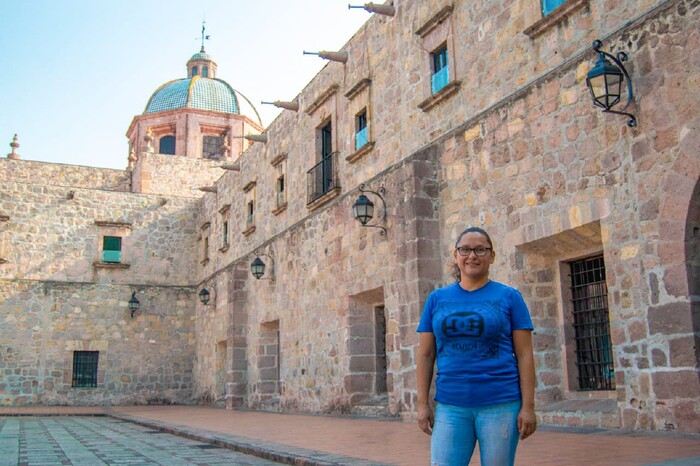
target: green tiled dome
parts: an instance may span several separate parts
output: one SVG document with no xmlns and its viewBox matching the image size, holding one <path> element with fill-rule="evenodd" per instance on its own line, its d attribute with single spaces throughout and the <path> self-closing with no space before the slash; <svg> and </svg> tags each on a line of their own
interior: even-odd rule
<svg viewBox="0 0 700 466">
<path fill-rule="evenodd" d="M 213 61 L 213 59 L 208 53 L 200 51 L 200 52 L 194 54 L 190 59 L 190 61 L 195 60 L 208 60 Z"/>
<path fill-rule="evenodd" d="M 148 114 L 183 108 L 189 108 L 214 111 L 235 114 L 239 114 L 239 104 L 234 90 L 223 80 L 194 76 L 194 77 L 176 80 L 166 83 L 154 92 L 147 105 L 144 114 Z M 199 53 L 197 55 L 209 55 Z"/>
</svg>

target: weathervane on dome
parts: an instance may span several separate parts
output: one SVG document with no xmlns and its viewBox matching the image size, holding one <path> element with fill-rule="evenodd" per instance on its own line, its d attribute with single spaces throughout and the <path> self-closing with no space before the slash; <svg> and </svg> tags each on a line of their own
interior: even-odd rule
<svg viewBox="0 0 700 466">
<path fill-rule="evenodd" d="M 210 35 L 205 35 L 205 24 L 206 22 L 204 18 L 202 22 L 201 39 L 201 48 L 200 52 L 203 53 L 205 52 L 205 45 L 204 47 L 205 40 L 209 40 L 210 39 Z M 195 38 L 196 41 L 199 38 Z"/>
</svg>

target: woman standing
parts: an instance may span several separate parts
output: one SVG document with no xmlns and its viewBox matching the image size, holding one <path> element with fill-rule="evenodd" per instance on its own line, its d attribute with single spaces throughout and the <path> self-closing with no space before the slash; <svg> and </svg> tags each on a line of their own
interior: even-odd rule
<svg viewBox="0 0 700 466">
<path fill-rule="evenodd" d="M 417 359 L 418 422 L 421 429 L 431 436 L 431 465 L 468 465 L 478 439 L 481 463 L 485 466 L 513 466 L 518 439 L 525 439 L 537 430 L 534 403 L 535 376 L 531 334 L 533 328 L 527 307 L 520 293 L 515 289 L 489 279 L 489 268 L 495 258 L 492 241 L 486 231 L 477 227 L 469 227 L 460 234 L 455 245 L 454 257 L 459 273 L 455 273 L 458 282 L 433 291 L 426 301 L 417 331 L 420 333 Z M 437 406 L 434 416 L 429 401 L 429 393 L 436 357 L 437 363 L 436 396 Z"/>
</svg>

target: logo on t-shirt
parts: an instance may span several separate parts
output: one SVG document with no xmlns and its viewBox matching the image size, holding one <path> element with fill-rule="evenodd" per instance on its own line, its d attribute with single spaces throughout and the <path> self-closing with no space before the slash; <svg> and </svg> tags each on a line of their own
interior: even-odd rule
<svg viewBox="0 0 700 466">
<path fill-rule="evenodd" d="M 477 304 L 447 303 L 441 303 L 435 316 L 441 332 L 440 344 L 441 350 L 456 354 L 466 355 L 471 354 L 482 359 L 490 359 L 499 357 L 499 348 L 501 328 L 503 324 L 499 303 L 492 301 L 483 301 Z"/>
</svg>

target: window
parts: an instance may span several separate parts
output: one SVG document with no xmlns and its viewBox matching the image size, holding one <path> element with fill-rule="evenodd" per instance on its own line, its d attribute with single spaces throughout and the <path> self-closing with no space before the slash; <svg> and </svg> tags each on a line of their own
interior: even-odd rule
<svg viewBox="0 0 700 466">
<path fill-rule="evenodd" d="M 228 222 L 224 220 L 222 227 L 222 244 L 224 247 L 229 245 L 229 235 Z"/>
<path fill-rule="evenodd" d="M 208 68 L 207 66 L 203 66 L 202 69 L 202 76 L 204 77 L 208 77 Z"/>
<path fill-rule="evenodd" d="M 543 16 L 547 16 L 548 15 L 554 10 L 563 4 L 567 0 L 542 0 L 542 6 Z"/>
<path fill-rule="evenodd" d="M 209 259 L 209 238 L 208 236 L 203 238 L 203 261 L 208 261 Z"/>
<path fill-rule="evenodd" d="M 203 158 L 216 159 L 220 158 L 222 152 L 221 148 L 223 144 L 223 137 L 219 136 L 203 136 L 203 141 L 202 154 Z"/>
<path fill-rule="evenodd" d="M 578 387 L 580 391 L 597 390 L 615 390 L 615 385 L 607 297 L 606 275 L 603 255 L 570 262 L 571 290 L 576 361 L 578 373 Z"/>
<path fill-rule="evenodd" d="M 367 114 L 366 110 L 362 110 L 355 118 L 356 122 L 355 145 L 355 151 L 366 145 L 368 141 L 367 128 Z"/>
<path fill-rule="evenodd" d="M 91 387 L 97 387 L 97 374 L 99 351 L 73 351 L 73 362 L 72 387 L 78 388 Z"/>
<path fill-rule="evenodd" d="M 338 186 L 337 176 L 335 172 L 335 167 L 337 164 L 334 160 L 337 154 L 333 150 L 333 129 L 330 122 L 319 129 L 319 135 L 320 151 L 319 156 L 321 160 L 310 170 L 306 173 L 309 185 L 309 196 L 308 203 L 312 202 L 329 192 Z"/>
<path fill-rule="evenodd" d="M 281 174 L 277 179 L 276 183 L 277 201 L 277 207 L 284 205 L 286 201 L 285 194 L 285 181 L 284 174 Z"/>
<path fill-rule="evenodd" d="M 102 262 L 109 263 L 121 263 L 121 254 L 122 238 L 114 236 L 104 236 L 103 241 L 103 245 Z"/>
<path fill-rule="evenodd" d="M 448 53 L 446 44 L 443 44 L 431 54 L 432 58 L 432 66 L 431 89 L 432 93 L 434 94 L 438 92 L 448 84 L 449 80 Z"/>
<path fill-rule="evenodd" d="M 254 201 L 252 200 L 248 202 L 247 207 L 247 227 L 253 226 L 255 222 L 254 221 Z"/>
<path fill-rule="evenodd" d="M 159 153 L 162 154 L 175 155 L 175 136 L 169 135 L 160 138 L 159 145 Z"/>
<path fill-rule="evenodd" d="M 191 76 L 193 77 L 197 75 L 198 71 L 198 67 L 197 66 L 193 66 L 192 68 L 192 72 Z"/>
</svg>

